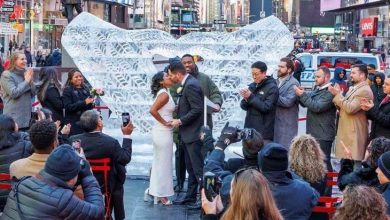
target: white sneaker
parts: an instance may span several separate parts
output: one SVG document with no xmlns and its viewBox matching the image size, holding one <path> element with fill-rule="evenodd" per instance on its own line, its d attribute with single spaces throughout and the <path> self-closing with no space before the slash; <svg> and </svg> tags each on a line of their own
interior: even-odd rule
<svg viewBox="0 0 390 220">
<path fill-rule="evenodd" d="M 149 188 L 147 188 L 144 193 L 144 202 L 153 202 L 154 200 L 153 195 L 152 197 L 149 193 Z"/>
</svg>

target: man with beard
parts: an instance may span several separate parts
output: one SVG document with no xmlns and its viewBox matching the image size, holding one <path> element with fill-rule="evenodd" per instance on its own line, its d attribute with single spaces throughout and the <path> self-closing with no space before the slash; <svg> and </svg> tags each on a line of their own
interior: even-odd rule
<svg viewBox="0 0 390 220">
<path fill-rule="evenodd" d="M 353 86 L 350 87 L 344 97 L 339 85 L 329 86 L 329 91 L 335 96 L 333 100 L 334 104 L 340 109 L 340 117 L 338 125 L 336 141 L 336 157 L 341 158 L 351 157 L 354 161 L 354 170 L 361 169 L 361 162 L 364 157 L 366 149 L 368 137 L 368 122 L 365 111 L 361 108 L 360 104 L 362 100 L 373 101 L 373 94 L 367 82 L 368 71 L 366 64 L 359 64 L 353 66 L 351 70 L 350 77 Z"/>
<path fill-rule="evenodd" d="M 325 154 L 328 171 L 333 171 L 330 159 L 331 153 L 332 144 L 334 140 L 335 136 L 336 127 L 335 123 L 336 117 L 336 109 L 333 103 L 333 96 L 328 90 L 329 82 L 331 77 L 331 73 L 327 67 L 319 67 L 315 74 L 315 88 L 310 92 L 305 92 L 303 87 L 295 87 L 295 92 L 298 97 L 299 101 L 302 106 L 307 107 L 306 133 L 312 135 L 318 142 L 322 150 Z"/>
<path fill-rule="evenodd" d="M 294 64 L 292 60 L 286 57 L 281 59 L 278 68 L 278 77 L 277 82 L 279 90 L 279 97 L 277 103 L 275 119 L 274 134 L 274 142 L 278 143 L 288 149 L 290 145 L 293 138 L 297 135 L 298 129 L 298 118 L 299 108 L 294 88 L 295 86 L 299 87 L 299 82 L 294 78 L 292 74 L 294 70 Z"/>
</svg>

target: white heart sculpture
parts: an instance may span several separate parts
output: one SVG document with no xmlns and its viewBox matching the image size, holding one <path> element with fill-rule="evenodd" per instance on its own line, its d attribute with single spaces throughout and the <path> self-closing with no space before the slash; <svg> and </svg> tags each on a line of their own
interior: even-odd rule
<svg viewBox="0 0 390 220">
<path fill-rule="evenodd" d="M 83 12 L 74 19 L 66 28 L 62 36 L 62 44 L 84 76 L 95 87 L 103 87 L 106 95 L 101 98 L 114 113 L 130 112 L 133 122 L 140 133 L 148 133 L 155 120 L 149 115 L 149 109 L 153 100 L 150 91 L 151 78 L 157 71 L 152 59 L 157 54 L 167 57 L 181 56 L 187 53 L 204 57 L 204 62 L 198 65 L 200 71 L 210 76 L 219 88 L 223 95 L 224 102 L 221 112 L 214 115 L 214 126 L 217 131 L 228 121 L 242 122 L 242 112 L 239 105 L 241 99 L 238 93 L 239 89 L 251 82 L 251 64 L 256 61 L 262 61 L 268 64 L 268 74 L 274 74 L 280 59 L 291 51 L 293 47 L 293 39 L 288 29 L 278 18 L 271 16 L 231 33 L 221 32 L 195 32 L 187 34 L 176 40 L 168 33 L 157 29 L 129 30 L 121 29 L 88 13 Z"/>
</svg>

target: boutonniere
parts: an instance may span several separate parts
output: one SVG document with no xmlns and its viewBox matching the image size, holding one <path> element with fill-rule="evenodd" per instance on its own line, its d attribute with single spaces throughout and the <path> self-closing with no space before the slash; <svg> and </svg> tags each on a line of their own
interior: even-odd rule
<svg viewBox="0 0 390 220">
<path fill-rule="evenodd" d="M 264 92 L 262 91 L 259 92 L 260 95 L 264 95 Z"/>
<path fill-rule="evenodd" d="M 177 94 L 181 94 L 181 93 L 183 89 L 183 87 L 181 86 L 177 88 L 176 92 Z"/>
</svg>

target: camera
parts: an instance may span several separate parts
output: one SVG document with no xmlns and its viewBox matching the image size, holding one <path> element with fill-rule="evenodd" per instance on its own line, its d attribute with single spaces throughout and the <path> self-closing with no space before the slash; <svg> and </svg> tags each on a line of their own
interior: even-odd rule
<svg viewBox="0 0 390 220">
<path fill-rule="evenodd" d="M 246 139 L 250 139 L 254 136 L 253 135 L 252 129 L 245 128 L 243 129 L 238 129 L 237 132 L 237 141 L 240 141 L 244 139 L 244 140 Z"/>
<path fill-rule="evenodd" d="M 127 126 L 130 121 L 130 116 L 129 112 L 123 112 L 122 115 L 122 119 L 123 127 Z"/>
<path fill-rule="evenodd" d="M 220 178 L 213 173 L 211 172 L 207 172 L 204 174 L 203 181 L 203 185 L 205 192 L 206 198 L 210 201 L 220 193 L 220 189 L 222 185 L 222 182 Z"/>
</svg>

